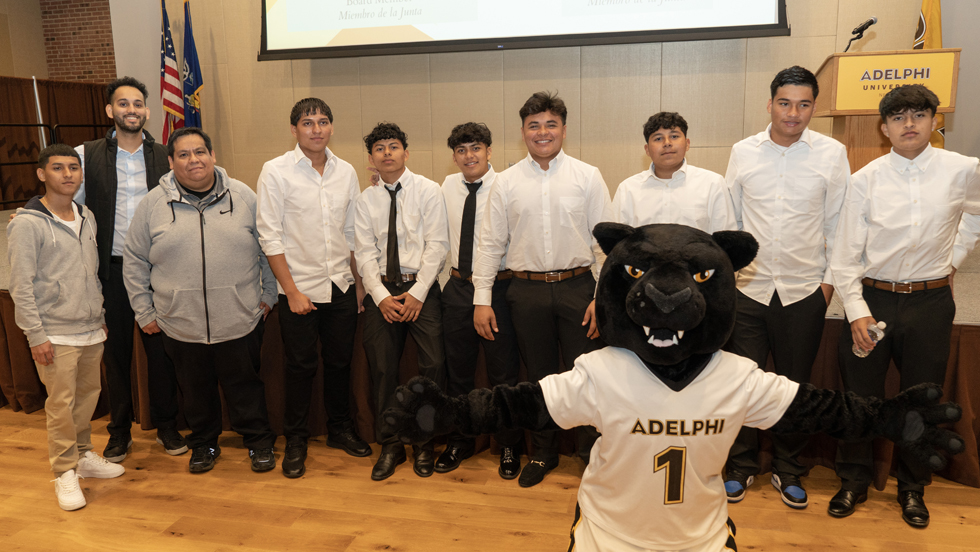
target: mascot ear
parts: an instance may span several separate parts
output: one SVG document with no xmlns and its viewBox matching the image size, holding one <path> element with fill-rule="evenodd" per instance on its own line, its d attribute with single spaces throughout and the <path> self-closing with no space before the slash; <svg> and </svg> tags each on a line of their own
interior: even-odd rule
<svg viewBox="0 0 980 552">
<path fill-rule="evenodd" d="M 630 226 L 625 224 L 607 222 L 603 222 L 596 225 L 593 230 L 593 234 L 604 253 L 608 256 L 613 248 L 621 241 L 633 234 L 637 230 Z"/>
<path fill-rule="evenodd" d="M 742 231 L 719 231 L 712 234 L 714 240 L 728 255 L 733 265 L 734 270 L 737 271 L 748 265 L 755 257 L 758 251 L 759 245 L 756 239 L 750 233 Z"/>
</svg>

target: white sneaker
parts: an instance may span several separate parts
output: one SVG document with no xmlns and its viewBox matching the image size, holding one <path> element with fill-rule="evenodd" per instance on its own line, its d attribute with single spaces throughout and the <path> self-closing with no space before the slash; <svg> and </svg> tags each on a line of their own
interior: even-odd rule
<svg viewBox="0 0 980 552">
<path fill-rule="evenodd" d="M 86 501 L 78 482 L 81 476 L 77 475 L 75 470 L 69 470 L 54 480 L 56 495 L 58 499 L 59 505 L 63 510 L 70 511 L 78 510 L 86 505 Z"/>
<path fill-rule="evenodd" d="M 125 473 L 125 469 L 122 465 L 111 463 L 97 454 L 91 451 L 87 451 L 79 458 L 76 469 L 79 476 L 83 477 L 98 478 L 113 478 L 121 476 Z"/>
</svg>

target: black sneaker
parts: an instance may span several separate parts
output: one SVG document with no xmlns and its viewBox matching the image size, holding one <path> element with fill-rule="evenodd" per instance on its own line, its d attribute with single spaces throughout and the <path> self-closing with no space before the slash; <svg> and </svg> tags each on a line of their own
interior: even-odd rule
<svg viewBox="0 0 980 552">
<path fill-rule="evenodd" d="M 286 478 L 298 478 L 305 474 L 305 461 L 307 458 L 307 444 L 304 440 L 291 443 L 287 443 L 283 457 L 282 466 L 282 470 Z"/>
<path fill-rule="evenodd" d="M 521 470 L 519 453 L 515 454 L 515 449 L 511 447 L 501 447 L 500 460 L 498 471 L 500 477 L 506 480 L 511 480 L 515 478 L 519 475 Z"/>
<path fill-rule="evenodd" d="M 167 453 L 174 456 L 183 454 L 187 452 L 188 448 L 182 435 L 176 429 L 170 428 L 165 429 L 157 429 L 157 435 L 156 442 L 162 445 Z"/>
<path fill-rule="evenodd" d="M 360 438 L 352 428 L 349 427 L 338 433 L 329 433 L 326 440 L 326 446 L 343 450 L 348 454 L 357 457 L 366 457 L 372 455 L 372 450 L 366 441 Z"/>
<path fill-rule="evenodd" d="M 558 466 L 558 459 L 551 461 L 530 460 L 524 467 L 520 474 L 519 483 L 520 487 L 530 487 L 536 485 L 541 482 L 546 474 Z"/>
<path fill-rule="evenodd" d="M 795 509 L 805 509 L 808 505 L 808 499 L 806 491 L 803 487 L 799 477 L 793 475 L 783 474 L 779 474 L 772 472 L 771 483 L 779 492 L 784 503 Z"/>
<path fill-rule="evenodd" d="M 219 445 L 206 446 L 197 447 L 192 451 L 192 455 L 189 462 L 189 471 L 192 473 L 201 473 L 209 471 L 214 467 L 216 458 L 220 455 L 221 451 Z"/>
<path fill-rule="evenodd" d="M 745 497 L 747 489 L 754 483 L 754 476 L 745 474 L 736 470 L 728 470 L 726 475 L 724 484 L 727 496 L 728 503 L 736 503 L 742 501 Z"/>
<path fill-rule="evenodd" d="M 249 449 L 249 456 L 251 460 L 251 469 L 256 472 L 265 472 L 274 469 L 276 466 L 276 460 L 272 447 L 259 449 Z"/>
<path fill-rule="evenodd" d="M 102 456 L 109 462 L 117 463 L 121 462 L 126 458 L 128 449 L 134 444 L 130 435 L 111 435 Z"/>
</svg>

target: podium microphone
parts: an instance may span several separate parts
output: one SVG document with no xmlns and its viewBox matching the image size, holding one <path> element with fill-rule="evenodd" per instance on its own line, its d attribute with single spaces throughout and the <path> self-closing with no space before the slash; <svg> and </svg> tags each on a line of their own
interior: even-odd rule
<svg viewBox="0 0 980 552">
<path fill-rule="evenodd" d="M 872 17 L 864 22 L 853 30 L 852 33 L 853 35 L 857 35 L 861 34 L 873 25 L 878 21 L 876 17 Z"/>
<path fill-rule="evenodd" d="M 873 25 L 877 23 L 877 17 L 872 17 L 867 20 L 861 24 L 852 31 L 852 35 L 854 35 L 849 41 L 844 51 L 846 53 L 854 41 L 863 38 L 863 33 L 869 28 Z"/>
</svg>

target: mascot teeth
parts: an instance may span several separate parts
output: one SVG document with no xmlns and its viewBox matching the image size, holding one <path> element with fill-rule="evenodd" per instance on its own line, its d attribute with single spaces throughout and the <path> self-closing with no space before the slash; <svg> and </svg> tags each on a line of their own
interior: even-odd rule
<svg viewBox="0 0 980 552">
<path fill-rule="evenodd" d="M 661 348 L 670 347 L 679 344 L 679 339 L 683 338 L 684 331 L 679 331 L 675 332 L 671 330 L 663 329 L 653 330 L 651 336 L 651 331 L 649 327 L 644 326 L 644 330 L 650 338 L 648 342 L 656 347 Z"/>
</svg>

